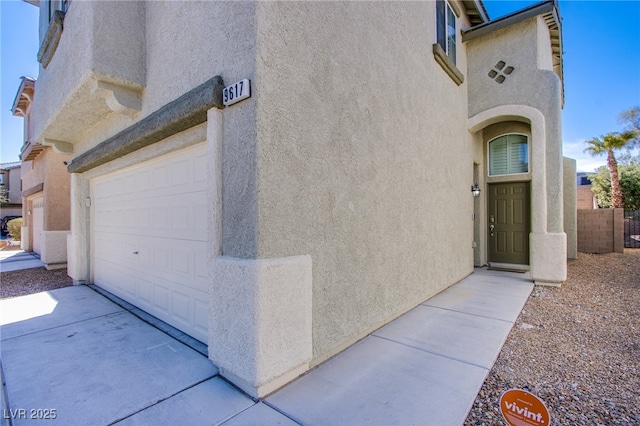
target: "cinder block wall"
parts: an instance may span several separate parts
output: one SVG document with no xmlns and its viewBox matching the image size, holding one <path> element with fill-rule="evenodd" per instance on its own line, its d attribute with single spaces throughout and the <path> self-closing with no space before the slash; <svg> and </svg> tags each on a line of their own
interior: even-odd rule
<svg viewBox="0 0 640 426">
<path fill-rule="evenodd" d="M 620 252 L 624 251 L 624 209 L 579 209 L 577 217 L 577 227 L 578 251 L 586 253 L 599 253 Z"/>
<path fill-rule="evenodd" d="M 591 189 L 593 187 L 590 185 L 577 186 L 577 209 L 594 209 L 595 207 L 594 195 Z"/>
</svg>

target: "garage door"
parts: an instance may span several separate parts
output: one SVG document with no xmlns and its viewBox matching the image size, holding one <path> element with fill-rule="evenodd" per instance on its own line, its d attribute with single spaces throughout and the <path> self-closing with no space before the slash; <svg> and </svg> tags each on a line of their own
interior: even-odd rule
<svg viewBox="0 0 640 426">
<path fill-rule="evenodd" d="M 32 200 L 32 251 L 38 254 L 41 254 L 41 245 L 43 229 L 44 220 L 43 201 L 43 196 L 40 196 Z"/>
<path fill-rule="evenodd" d="M 207 342 L 208 300 L 208 282 L 206 246 L 207 235 L 206 174 L 206 149 L 203 143 L 91 181 L 93 270 L 94 283 L 203 342 Z"/>
</svg>

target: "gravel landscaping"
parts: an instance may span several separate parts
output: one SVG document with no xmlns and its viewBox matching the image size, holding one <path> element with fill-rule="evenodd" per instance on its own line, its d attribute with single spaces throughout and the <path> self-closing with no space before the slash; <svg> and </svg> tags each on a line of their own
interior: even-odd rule
<svg viewBox="0 0 640 426">
<path fill-rule="evenodd" d="M 535 394 L 547 404 L 553 425 L 640 425 L 640 249 L 625 249 L 625 253 L 614 253 L 598 255 L 579 254 L 579 258 L 568 263 L 568 280 L 561 288 L 535 287 L 477 397 L 464 425 L 469 426 L 505 424 L 499 411 L 499 398 L 503 392 L 512 388 L 525 389 Z M 65 269 L 48 271 L 43 267 L 25 270 L 0 273 L 0 298 L 14 297 L 69 286 L 72 282 Z"/>
<path fill-rule="evenodd" d="M 529 390 L 543 400 L 550 412 L 552 425 L 640 425 L 640 249 L 625 249 L 625 253 L 614 253 L 597 255 L 579 254 L 579 258 L 568 263 L 568 280 L 561 288 L 535 287 L 477 397 L 464 425 L 469 426 L 506 424 L 499 411 L 499 398 L 504 391 L 514 388 Z"/>
<path fill-rule="evenodd" d="M 45 267 L 22 270 L 5 272 L 0 272 L 0 299 L 15 297 L 64 287 L 72 285 L 72 280 L 67 274 L 67 269 L 61 269 L 48 271 Z M 2 251 L 15 250 L 19 250 L 6 248 Z"/>
</svg>

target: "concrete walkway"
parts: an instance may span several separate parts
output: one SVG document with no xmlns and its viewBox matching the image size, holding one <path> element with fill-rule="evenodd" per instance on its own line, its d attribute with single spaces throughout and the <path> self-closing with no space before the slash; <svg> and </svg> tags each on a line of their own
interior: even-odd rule
<svg viewBox="0 0 640 426">
<path fill-rule="evenodd" d="M 36 417 L 55 417 L 46 424 L 80 425 L 219 424 L 232 425 L 293 424 L 352 425 L 377 424 L 461 425 L 533 286 L 527 275 L 476 269 L 475 273 L 397 319 L 261 402 L 254 401 L 218 375 L 218 370 L 203 354 L 205 348 L 192 345 L 178 331 L 155 320 L 168 334 L 141 319 L 145 314 L 125 302 L 117 304 L 87 286 L 76 286 L 0 301 L 1 362 L 6 403 L 5 421 L 14 425 L 34 423 Z"/>
<path fill-rule="evenodd" d="M 0 251 L 0 272 L 6 272 L 25 269 L 43 267 L 44 265 L 38 257 L 32 253 L 21 250 L 14 251 L 10 250 Z"/>
</svg>

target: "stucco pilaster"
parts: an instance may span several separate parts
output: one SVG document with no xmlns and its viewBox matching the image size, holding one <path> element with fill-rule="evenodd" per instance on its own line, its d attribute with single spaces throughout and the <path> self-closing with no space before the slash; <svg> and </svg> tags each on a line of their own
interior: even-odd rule
<svg viewBox="0 0 640 426">
<path fill-rule="evenodd" d="M 71 231 L 67 237 L 67 244 L 68 274 L 76 284 L 90 283 L 90 230 L 89 226 L 90 220 L 90 189 L 89 180 L 80 174 L 71 174 L 71 192 L 70 197 L 71 207 Z"/>
<path fill-rule="evenodd" d="M 211 266 L 212 288 L 210 294 L 209 357 L 219 368 L 222 375 L 254 397 L 264 397 L 308 370 L 312 355 L 312 261 L 310 256 L 298 256 L 275 259 L 240 259 L 219 256 Z"/>
<path fill-rule="evenodd" d="M 545 285 L 558 286 L 567 279 L 567 246 L 566 235 L 563 231 L 562 233 L 530 233 L 530 272 L 532 280 L 538 285 Z"/>
<path fill-rule="evenodd" d="M 60 269 L 66 267 L 67 257 L 67 243 L 69 231 L 45 231 L 42 232 L 41 251 L 41 259 L 47 270 L 56 269 Z"/>
<path fill-rule="evenodd" d="M 222 146 L 224 129 L 223 126 L 223 113 L 221 109 L 213 108 L 207 112 L 207 126 L 206 130 L 207 152 L 207 177 L 208 221 L 208 239 L 207 243 L 208 255 L 208 264 L 211 265 L 218 256 L 222 254 Z"/>
</svg>

